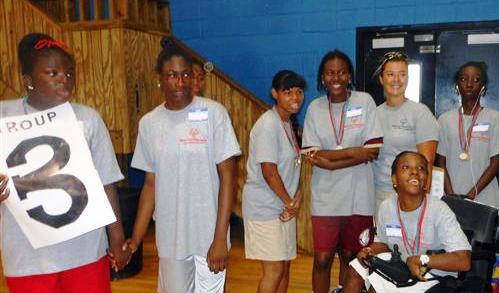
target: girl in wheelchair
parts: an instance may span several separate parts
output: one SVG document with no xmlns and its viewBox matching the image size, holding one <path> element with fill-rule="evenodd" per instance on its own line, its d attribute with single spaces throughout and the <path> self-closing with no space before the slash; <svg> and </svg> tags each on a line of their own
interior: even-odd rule
<svg viewBox="0 0 499 293">
<path fill-rule="evenodd" d="M 392 182 L 397 195 L 387 199 L 381 204 L 377 221 L 377 234 L 373 244 L 361 250 L 357 255 L 357 259 L 351 262 L 343 292 L 361 292 L 365 284 L 371 292 L 452 292 L 451 288 L 440 288 L 445 286 L 444 282 L 440 283 L 441 277 L 452 276 L 457 276 L 457 272 L 469 270 L 471 265 L 471 247 L 459 225 L 454 214 L 444 202 L 438 199 L 427 196 L 426 183 L 428 175 L 427 161 L 424 156 L 415 152 L 407 151 L 399 154 L 395 159 L 392 165 Z M 368 259 L 373 256 L 377 256 L 382 259 L 389 259 L 391 250 L 395 243 L 400 248 L 401 258 L 405 263 L 414 281 L 413 286 L 399 287 L 369 267 Z M 426 252 L 430 251 L 443 250 L 446 252 L 429 256 Z M 430 273 L 425 273 L 431 269 Z"/>
</svg>

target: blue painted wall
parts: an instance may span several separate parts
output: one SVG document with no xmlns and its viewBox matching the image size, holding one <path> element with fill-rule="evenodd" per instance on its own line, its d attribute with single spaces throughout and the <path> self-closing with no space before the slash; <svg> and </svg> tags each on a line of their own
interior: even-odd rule
<svg viewBox="0 0 499 293">
<path fill-rule="evenodd" d="M 499 20 L 499 0 L 170 0 L 173 32 L 176 36 L 267 103 L 273 103 L 269 95 L 272 76 L 280 69 L 290 69 L 304 75 L 309 85 L 309 89 L 306 94 L 306 104 L 318 96 L 315 79 L 318 65 L 324 53 L 337 47 L 347 53 L 355 64 L 355 27 L 369 26 L 396 25 L 491 20 Z M 305 107 L 301 110 L 300 121 L 305 112 Z"/>
</svg>

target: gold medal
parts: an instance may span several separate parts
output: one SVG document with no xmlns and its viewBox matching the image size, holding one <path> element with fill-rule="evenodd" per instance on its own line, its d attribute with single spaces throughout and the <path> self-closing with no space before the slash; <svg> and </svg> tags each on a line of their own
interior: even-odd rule
<svg viewBox="0 0 499 293">
<path fill-rule="evenodd" d="M 462 151 L 459 155 L 459 159 L 463 161 L 468 161 L 470 158 L 470 150 L 472 138 L 473 129 L 477 120 L 479 115 L 482 108 L 480 106 L 477 111 L 474 111 L 474 106 L 471 112 L 473 114 L 470 125 L 466 131 L 465 135 L 464 118 L 465 114 L 464 113 L 463 107 L 460 107 L 458 111 L 458 129 L 459 141 Z"/>
<path fill-rule="evenodd" d="M 340 145 L 339 145 L 334 149 L 338 150 L 342 150 L 344 148 Z"/>
<path fill-rule="evenodd" d="M 294 167 L 297 168 L 301 165 L 301 158 L 302 157 L 298 156 L 294 159 Z"/>
</svg>

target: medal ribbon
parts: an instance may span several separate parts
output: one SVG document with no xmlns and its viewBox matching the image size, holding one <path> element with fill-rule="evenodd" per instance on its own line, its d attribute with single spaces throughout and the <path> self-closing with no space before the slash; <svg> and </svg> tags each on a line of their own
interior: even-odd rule
<svg viewBox="0 0 499 293">
<path fill-rule="evenodd" d="M 411 246 L 407 237 L 407 233 L 400 214 L 400 202 L 397 198 L 397 213 L 401 227 L 402 233 L 403 243 L 406 251 L 409 256 L 415 255 L 419 254 L 419 252 L 422 236 L 422 226 L 427 206 L 427 198 L 425 195 L 424 200 L 424 205 L 418 219 L 417 230 Z M 416 245 L 417 242 L 417 247 Z M 409 251 L 410 248 L 410 253 Z"/>
<path fill-rule="evenodd" d="M 347 99 L 343 105 L 340 119 L 339 132 L 337 131 L 336 126 L 334 122 L 334 115 L 332 109 L 331 111 L 332 102 L 328 98 L 329 103 L 328 107 L 330 120 L 333 128 L 334 138 L 335 136 L 336 145 L 339 146 L 341 145 L 344 137 L 345 122 L 346 118 L 346 113 L 345 109 L 348 108 L 349 103 L 348 96 Z"/>
<path fill-rule="evenodd" d="M 282 121 L 282 120 L 276 110 L 274 108 L 274 111 L 278 117 L 281 122 L 282 127 L 285 133 L 289 143 L 296 153 L 296 157 L 297 159 L 300 155 L 300 148 L 295 134 L 290 123 Z M 286 123 L 290 125 L 291 133 L 291 138 L 287 131 L 285 125 Z"/>
<path fill-rule="evenodd" d="M 468 153 L 470 148 L 472 136 L 472 131 L 480 112 L 481 112 L 481 107 L 477 108 L 479 109 L 473 113 L 472 119 L 471 123 L 466 132 L 466 139 L 464 136 L 464 111 L 462 106 L 461 106 L 458 111 L 458 128 L 459 140 L 461 148 L 463 152 Z"/>
</svg>

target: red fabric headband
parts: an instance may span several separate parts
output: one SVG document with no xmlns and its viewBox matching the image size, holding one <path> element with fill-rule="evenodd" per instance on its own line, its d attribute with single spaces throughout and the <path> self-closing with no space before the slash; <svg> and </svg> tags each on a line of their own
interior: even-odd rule
<svg viewBox="0 0 499 293">
<path fill-rule="evenodd" d="M 35 49 L 39 50 L 44 48 L 47 47 L 55 46 L 63 50 L 68 53 L 70 53 L 69 49 L 66 44 L 60 41 L 56 41 L 48 39 L 41 39 L 43 40 L 39 40 L 34 46 Z"/>
</svg>

